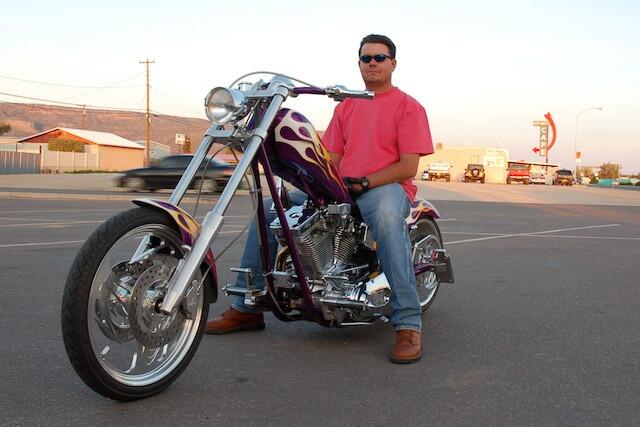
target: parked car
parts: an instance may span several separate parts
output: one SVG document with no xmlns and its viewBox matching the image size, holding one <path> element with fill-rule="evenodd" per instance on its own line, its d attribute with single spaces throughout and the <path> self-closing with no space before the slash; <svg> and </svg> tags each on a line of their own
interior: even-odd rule
<svg viewBox="0 0 640 427">
<path fill-rule="evenodd" d="M 531 184 L 545 184 L 546 180 L 546 175 L 544 171 L 537 170 L 531 172 Z"/>
<path fill-rule="evenodd" d="M 513 182 L 521 182 L 527 186 L 531 181 L 531 177 L 530 168 L 528 164 L 516 163 L 512 163 L 507 170 L 508 172 L 506 180 L 507 185 Z"/>
<path fill-rule="evenodd" d="M 471 181 L 475 182 L 479 181 L 484 184 L 485 180 L 485 172 L 483 164 L 468 164 L 465 170 L 463 181 L 466 183 Z"/>
<path fill-rule="evenodd" d="M 429 165 L 428 172 L 428 180 L 431 181 L 438 179 L 443 179 L 448 182 L 450 181 L 450 167 L 451 167 L 448 163 L 442 162 L 434 162 Z"/>
<path fill-rule="evenodd" d="M 156 164 L 143 168 L 129 170 L 117 179 L 118 186 L 135 191 L 166 189 L 174 189 L 194 155 L 170 155 L 163 158 Z M 190 187 L 196 189 L 202 188 L 203 193 L 214 193 L 224 188 L 234 170 L 234 165 L 222 162 L 214 158 L 208 157 L 209 162 L 203 179 L 203 173 L 206 160 L 202 165 Z"/>
<path fill-rule="evenodd" d="M 573 171 L 565 169 L 560 169 L 555 172 L 553 184 L 556 185 L 567 185 L 571 186 L 574 182 Z"/>
<path fill-rule="evenodd" d="M 429 172 L 428 170 L 424 170 L 422 173 L 421 178 L 421 180 L 429 180 Z"/>
</svg>

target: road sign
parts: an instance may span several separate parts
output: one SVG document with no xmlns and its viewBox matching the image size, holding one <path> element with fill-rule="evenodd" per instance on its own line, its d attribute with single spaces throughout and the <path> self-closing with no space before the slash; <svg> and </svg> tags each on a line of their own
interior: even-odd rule
<svg viewBox="0 0 640 427">
<path fill-rule="evenodd" d="M 184 134 L 176 134 L 175 137 L 175 144 L 181 146 L 181 145 L 185 145 L 186 139 L 186 135 Z"/>
</svg>

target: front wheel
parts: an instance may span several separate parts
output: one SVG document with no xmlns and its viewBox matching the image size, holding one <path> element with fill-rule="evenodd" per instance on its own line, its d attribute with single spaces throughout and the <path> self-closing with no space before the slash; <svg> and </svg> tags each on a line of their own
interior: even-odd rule
<svg viewBox="0 0 640 427">
<path fill-rule="evenodd" d="M 423 264 L 429 261 L 431 254 L 434 249 L 442 249 L 443 247 L 441 234 L 438 226 L 434 220 L 430 218 L 426 218 L 418 221 L 410 232 L 410 236 L 413 248 L 413 265 Z M 416 284 L 421 308 L 424 313 L 436 297 L 440 284 L 435 271 L 428 271 L 416 276 Z"/>
<path fill-rule="evenodd" d="M 208 314 L 210 286 L 198 272 L 194 281 L 177 310 L 171 315 L 160 313 L 159 307 L 166 292 L 168 282 L 185 253 L 180 236 L 172 220 L 162 212 L 145 207 L 124 211 L 104 223 L 87 240 L 74 260 L 66 282 L 61 311 L 61 323 L 64 342 L 69 359 L 80 378 L 93 390 L 112 399 L 127 401 L 149 397 L 163 390 L 175 381 L 193 357 L 203 334 Z"/>
</svg>

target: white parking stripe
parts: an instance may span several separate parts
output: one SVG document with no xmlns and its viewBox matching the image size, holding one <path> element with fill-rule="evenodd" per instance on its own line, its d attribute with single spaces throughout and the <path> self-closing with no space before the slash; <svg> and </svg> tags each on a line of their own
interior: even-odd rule
<svg viewBox="0 0 640 427">
<path fill-rule="evenodd" d="M 45 242 L 24 243 L 14 244 L 0 244 L 0 248 L 11 248 L 19 247 L 42 246 L 54 245 L 73 244 L 81 244 L 85 242 L 85 240 L 79 240 L 77 241 L 67 241 Z M 241 230 L 236 231 L 224 231 L 218 234 L 237 234 L 241 232 Z M 246 229 L 243 233 L 247 233 Z"/>
<path fill-rule="evenodd" d="M 14 224 L 0 224 L 0 228 L 25 227 L 24 226 L 30 227 L 41 226 L 65 226 L 81 224 L 100 223 L 105 222 L 102 220 L 95 220 L 91 221 L 77 221 L 55 222 L 32 223 Z"/>
<path fill-rule="evenodd" d="M 41 246 L 52 245 L 75 244 L 79 244 L 84 242 L 84 240 L 82 241 L 64 241 L 50 242 L 30 243 L 14 244 L 10 244 L 0 245 L 0 248 L 27 247 L 25 246 Z"/>
<path fill-rule="evenodd" d="M 69 212 L 99 212 L 118 211 L 118 209 L 79 209 L 63 210 L 54 209 L 50 210 L 30 210 L 8 211 L 0 211 L 0 214 L 5 214 L 26 213 L 46 213 Z"/>
<path fill-rule="evenodd" d="M 455 244 L 466 243 L 498 239 L 513 237 L 532 236 L 554 233 L 568 231 L 580 230 L 589 229 L 620 226 L 618 224 L 607 224 L 601 225 L 579 227 L 575 227 L 562 229 L 558 229 L 535 232 L 526 233 L 508 234 L 497 235 L 485 237 L 478 238 L 453 241 L 446 243 L 445 242 L 445 246 Z"/>
</svg>

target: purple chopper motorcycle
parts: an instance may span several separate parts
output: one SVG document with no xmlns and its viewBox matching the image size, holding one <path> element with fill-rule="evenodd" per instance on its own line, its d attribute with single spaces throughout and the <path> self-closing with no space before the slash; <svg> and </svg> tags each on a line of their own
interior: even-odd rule
<svg viewBox="0 0 640 427">
<path fill-rule="evenodd" d="M 176 380 L 192 359 L 204 333 L 209 307 L 218 297 L 217 273 L 211 246 L 223 225 L 225 213 L 242 181 L 250 178 L 261 245 L 263 272 L 238 267 L 231 270 L 246 276 L 248 287 L 223 286 L 225 294 L 244 296 L 245 303 L 271 312 L 282 321 L 307 320 L 326 326 L 344 327 L 386 321 L 391 312 L 390 301 L 391 288 L 378 262 L 370 234 L 311 123 L 301 113 L 281 107 L 287 98 L 302 95 L 325 95 L 339 102 L 349 97 L 373 99 L 373 92 L 349 90 L 341 86 L 321 88 L 282 75 L 261 72 L 244 75 L 228 88 L 212 88 L 205 100 L 206 114 L 213 123 L 169 200 L 135 199 L 136 206 L 107 220 L 88 238 L 73 262 L 66 282 L 61 311 L 62 333 L 67 354 L 78 375 L 94 391 L 112 399 L 127 401 L 145 398 L 160 392 Z M 436 220 L 439 216 L 435 207 L 426 200 L 416 199 L 406 220 L 411 239 L 418 294 L 423 311 L 432 303 L 441 283 L 454 283 L 452 270 Z M 200 224 L 179 205 L 216 142 L 244 153 L 218 201 Z M 259 165 L 261 165 L 277 219 L 266 225 Z M 291 206 L 283 180 L 308 194 L 308 200 L 301 206 Z M 277 237 L 278 247 L 274 262 L 267 243 L 269 232 Z M 251 278 L 262 273 L 267 284 L 263 290 L 253 287 Z M 270 81 L 245 82 L 248 77 L 258 74 L 272 74 Z"/>
</svg>

